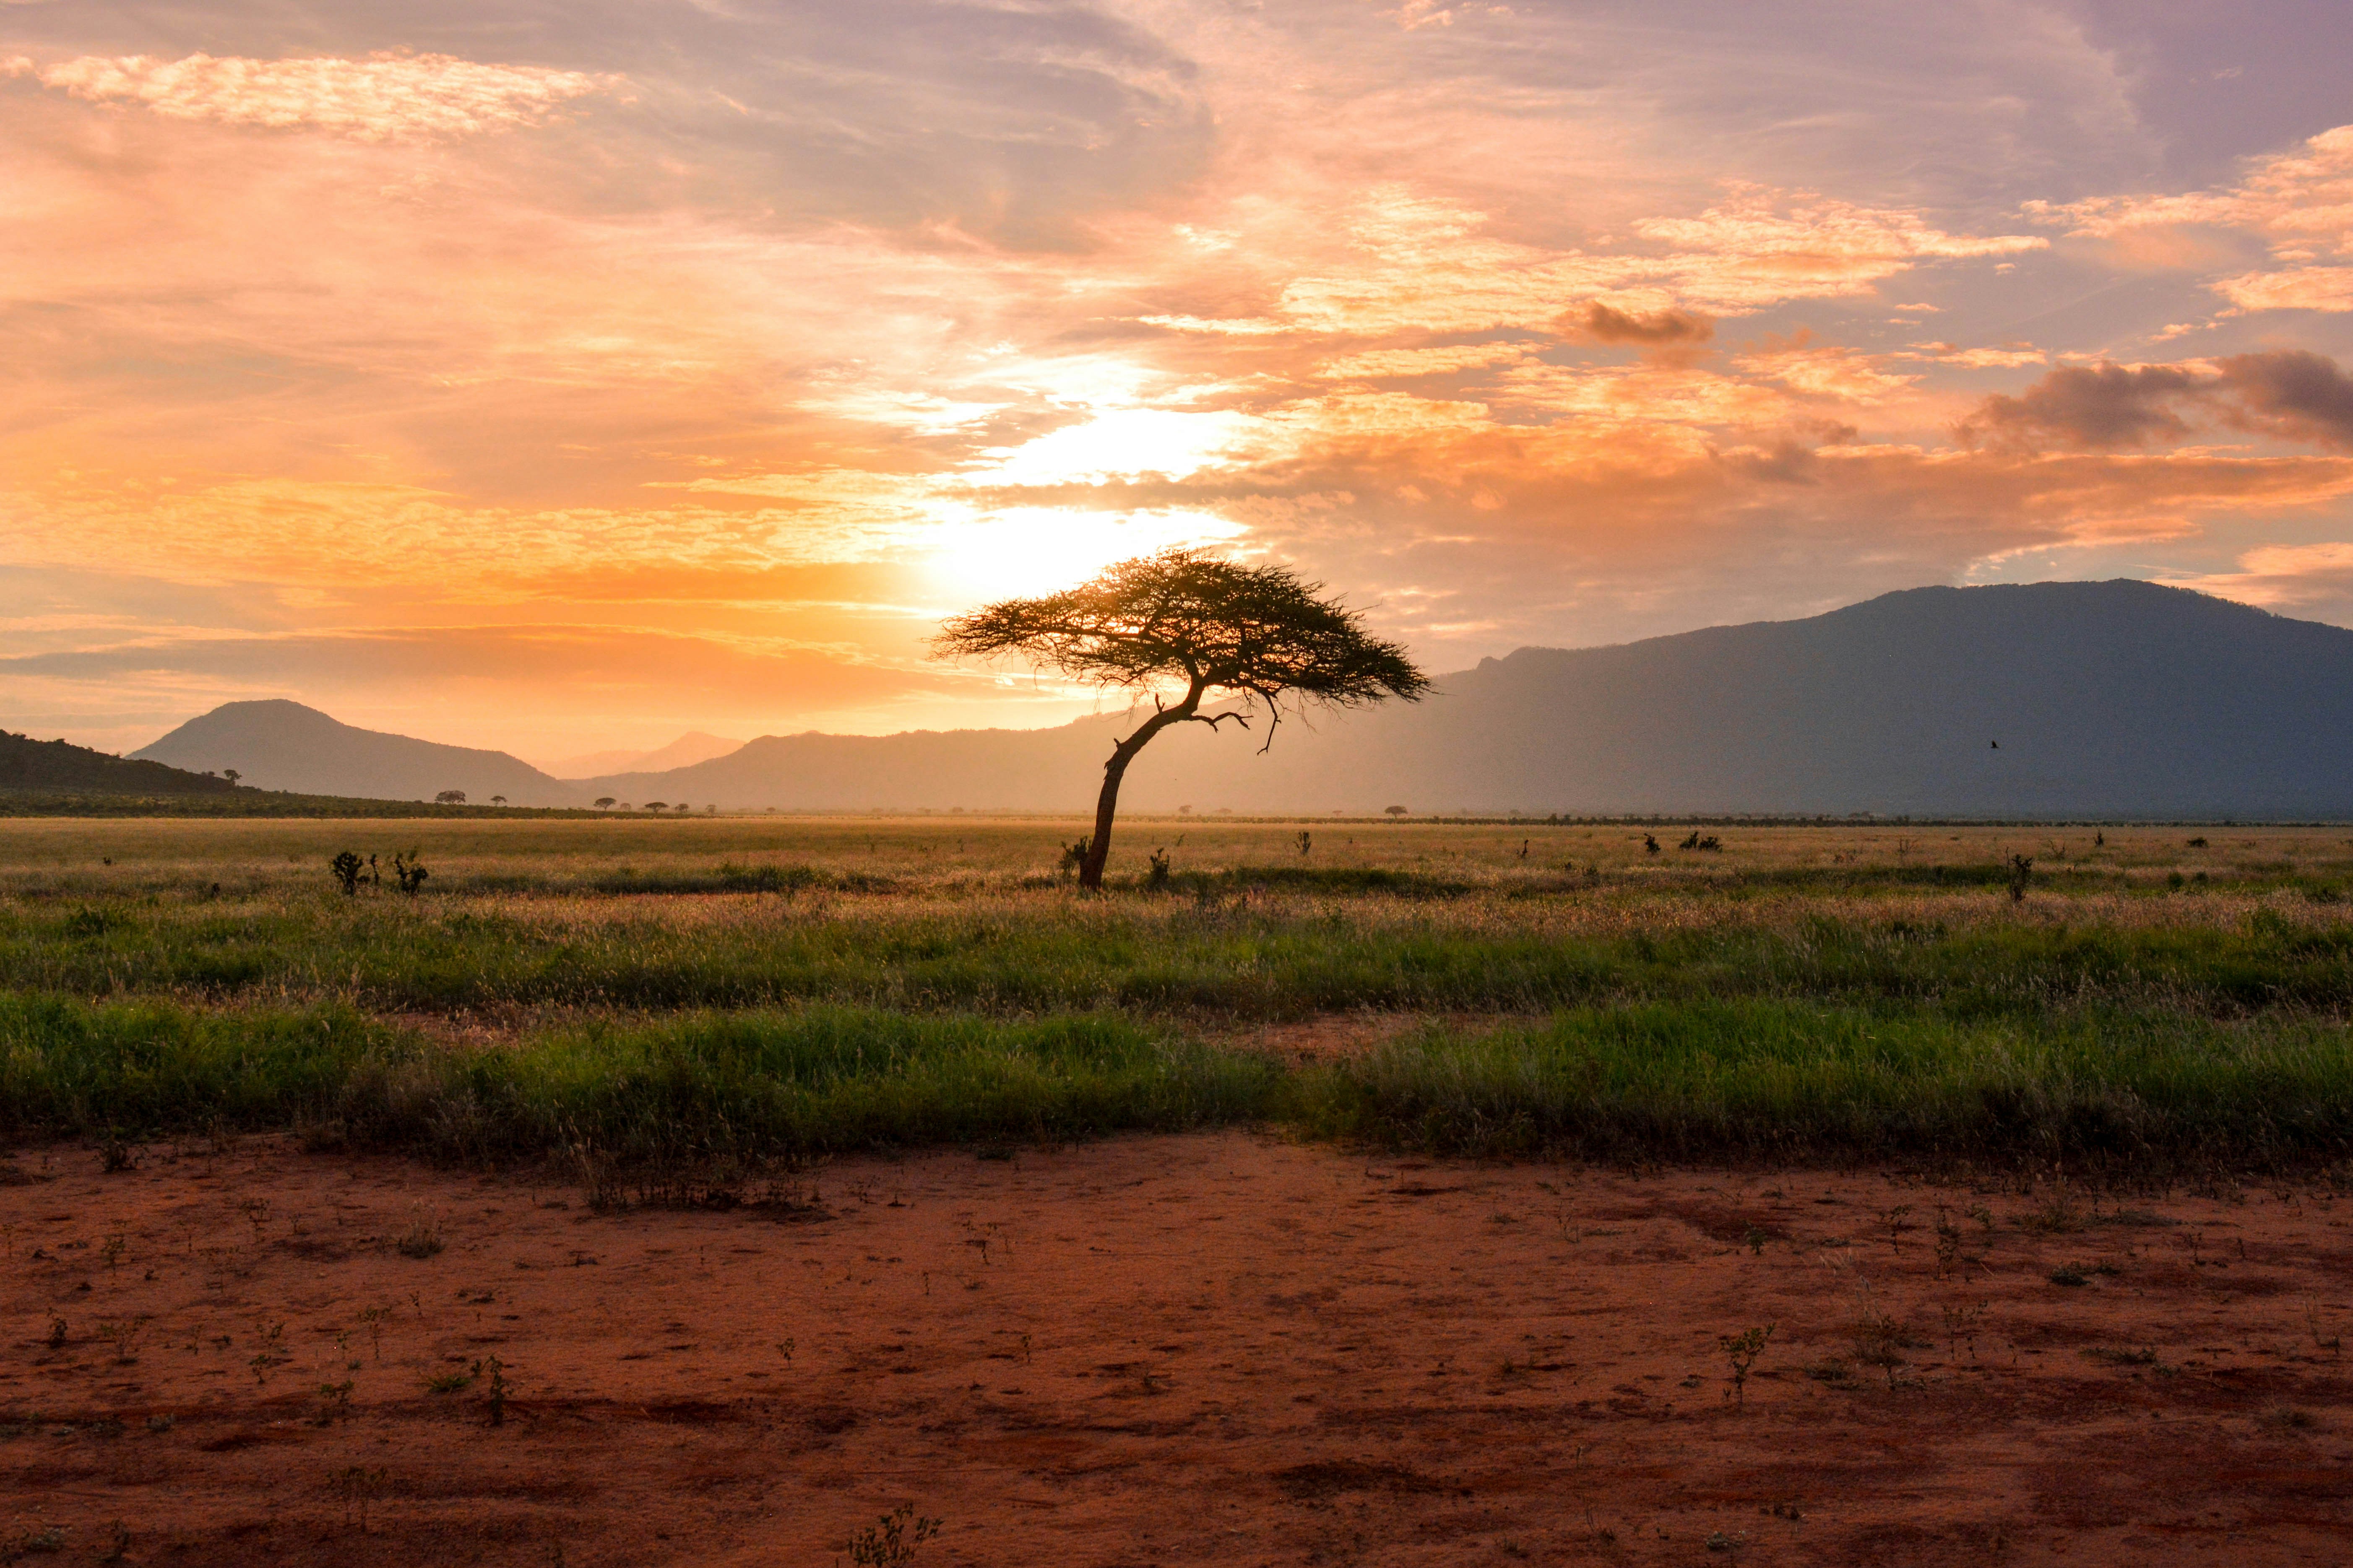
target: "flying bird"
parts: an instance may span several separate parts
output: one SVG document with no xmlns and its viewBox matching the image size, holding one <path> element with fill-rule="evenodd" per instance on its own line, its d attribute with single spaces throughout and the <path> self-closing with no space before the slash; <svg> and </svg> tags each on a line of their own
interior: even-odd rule
<svg viewBox="0 0 2353 1568">
<path fill-rule="evenodd" d="M 1999 749 L 1999 741 L 1993 741 L 1989 742 L 1991 749 Z"/>
</svg>

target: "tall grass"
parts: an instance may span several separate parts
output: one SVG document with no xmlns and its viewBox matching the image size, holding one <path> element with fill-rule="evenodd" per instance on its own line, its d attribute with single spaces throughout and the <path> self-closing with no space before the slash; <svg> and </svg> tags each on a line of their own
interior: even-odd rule
<svg viewBox="0 0 2353 1568">
<path fill-rule="evenodd" d="M 1605 1002 L 1801 997 L 1841 1004 L 1898 1000 L 1973 1016 L 2027 1014 L 2057 1004 L 2164 1005 L 2221 1017 L 2275 1008 L 2353 1014 L 2353 923 L 2319 906 L 2299 905 L 2293 916 L 2252 901 L 2180 912 L 2188 900 L 2001 916 L 1990 898 L 1845 905 L 1808 899 L 1679 916 L 1649 903 L 1308 898 L 1080 900 L 1050 894 L 951 900 L 837 897 L 800 903 L 767 897 L 567 901 L 347 900 L 332 894 L 233 903 L 0 905 L 0 970 L 20 989 L 86 995 L 160 994 L 219 1001 L 344 999 L 375 1010 L 776 1007 L 817 1001 L 924 1012 L 1025 1013 L 1114 1008 L 1146 1015 L 1271 1019 L 1350 1009 L 1539 1011 Z"/>
<path fill-rule="evenodd" d="M 1547 1022 L 1481 1030 L 1433 1026 L 1353 1059 L 1296 1068 L 1104 1014 L 1018 1022 L 829 1007 L 554 1026 L 493 1046 L 455 1045 L 330 1004 L 296 1010 L 209 1012 L 168 1004 L 0 998 L 0 1132 L 10 1136 L 135 1134 L 216 1128 L 301 1128 L 316 1140 L 482 1163 L 586 1150 L 620 1162 L 762 1158 L 947 1142 L 1041 1141 L 1249 1122 L 1277 1122 L 1308 1134 L 1458 1155 L 1567 1154 L 1609 1159 L 1860 1158 L 2079 1163 L 2137 1168 L 2276 1166 L 2346 1158 L 2353 1142 L 2353 1035 L 2337 1026 L 2280 1019 L 2226 1024 L 2180 1014 L 2081 1010 L 2028 1021 L 1969 1021 L 1914 1010 L 1743 999 L 1566 1010 Z"/>
<path fill-rule="evenodd" d="M 1133 1130 L 1175 1131 L 1263 1115 L 1277 1077 L 1267 1062 L 1162 1036 L 1119 1017 L 1073 1017 L 1023 1023 L 821 1008 L 792 1013 L 690 1015 L 643 1025 L 605 1021 L 535 1032 L 510 1046 L 468 1047 L 441 1042 L 331 1003 L 295 1011 L 206 1012 L 163 1003 L 107 1004 L 0 996 L 0 1132 L 16 1137 L 300 1127 L 327 1142 L 410 1149 L 444 1158 L 494 1161 L 584 1148 L 617 1159 L 790 1156 L 880 1146 L 1007 1138 L 1058 1140 Z"/>
<path fill-rule="evenodd" d="M 2026 1022 L 1968 1022 L 1915 1012 L 1744 1000 L 1567 1012 L 1542 1025 L 1467 1033 L 1438 1026 L 1383 1046 L 1359 1060 L 1303 1072 L 1293 1087 L 1293 1115 L 1313 1131 L 1432 1152 L 1483 1155 L 1552 1152 L 1609 1158 L 1880 1157 L 2233 1167 L 2342 1158 L 2353 1150 L 2353 1036 L 2341 1026 L 2314 1023 L 2223 1024 L 2175 1014 L 2086 1011 Z"/>
</svg>

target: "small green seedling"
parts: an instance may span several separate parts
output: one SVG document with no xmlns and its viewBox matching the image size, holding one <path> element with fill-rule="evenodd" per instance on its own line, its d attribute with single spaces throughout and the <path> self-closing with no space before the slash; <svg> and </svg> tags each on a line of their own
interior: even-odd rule
<svg viewBox="0 0 2353 1568">
<path fill-rule="evenodd" d="M 382 1494 L 388 1478 L 386 1470 L 353 1465 L 335 1472 L 331 1479 L 343 1500 L 346 1521 L 355 1521 L 363 1535 L 368 1531 L 367 1513 L 370 1502 Z"/>
<path fill-rule="evenodd" d="M 317 1386 L 322 1408 L 313 1423 L 320 1426 L 329 1426 L 340 1419 L 347 1419 L 350 1414 L 350 1400 L 354 1385 L 353 1380 L 347 1379 L 339 1384 L 322 1384 Z"/>
<path fill-rule="evenodd" d="M 1776 1326 L 1769 1324 L 1762 1327 L 1753 1327 L 1737 1335 L 1719 1336 L 1719 1348 L 1728 1360 L 1733 1385 L 1733 1394 L 1736 1404 L 1745 1406 L 1745 1384 L 1755 1363 L 1769 1342 Z"/>
<path fill-rule="evenodd" d="M 509 1388 L 503 1375 L 503 1363 L 494 1355 L 474 1363 L 473 1370 L 476 1376 L 485 1380 L 485 1400 L 491 1426 L 496 1426 L 503 1424 Z"/>
</svg>

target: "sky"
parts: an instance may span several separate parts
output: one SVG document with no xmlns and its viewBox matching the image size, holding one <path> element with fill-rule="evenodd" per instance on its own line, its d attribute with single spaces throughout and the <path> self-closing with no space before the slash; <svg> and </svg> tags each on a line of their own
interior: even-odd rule
<svg viewBox="0 0 2353 1568">
<path fill-rule="evenodd" d="M 211 0 L 186 5 L 0 0 L 0 727 L 125 751 L 225 700 L 288 696 L 359 724 L 543 758 L 715 734 L 1056 724 L 1103 700 L 1019 672 L 940 665 L 925 646 L 941 617 L 1172 544 L 1295 565 L 1440 672 L 1529 645 L 1578 647 L 1821 610 L 1919 584 L 2143 577 L 2353 626 L 2353 20 L 2338 0 L 1486 3 L 1370 0 L 933 4 L 925 0 Z"/>
</svg>

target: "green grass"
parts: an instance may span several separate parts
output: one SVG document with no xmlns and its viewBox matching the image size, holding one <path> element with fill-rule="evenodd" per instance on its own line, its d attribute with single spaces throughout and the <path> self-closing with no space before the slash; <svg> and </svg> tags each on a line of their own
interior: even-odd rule
<svg viewBox="0 0 2353 1568">
<path fill-rule="evenodd" d="M 1539 1023 L 1470 1030 L 1434 1026 L 1355 1059 L 1295 1068 L 1113 1014 L 1017 1021 L 823 1006 L 788 1012 L 692 1013 L 644 1023 L 605 1019 L 529 1030 L 509 1044 L 455 1046 L 338 1005 L 218 1013 L 159 1003 L 92 1004 L 53 997 L 0 999 L 0 1131 L 14 1137 L 147 1135 L 203 1130 L 300 1128 L 318 1142 L 485 1163 L 586 1150 L 617 1161 L 750 1160 L 936 1143 L 1060 1141 L 1121 1132 L 1272 1121 L 1308 1134 L 1453 1155 L 1561 1154 L 1632 1160 L 1891 1158 L 2150 1168 L 2273 1167 L 2346 1158 L 2353 1133 L 2353 1038 L 2339 1026 L 2080 1011 L 2029 1021 L 1969 1022 L 1922 1012 L 1750 1000 L 1573 1009 Z"/>
<path fill-rule="evenodd" d="M 2342 1159 L 2353 1146 L 2353 1040 L 2340 1026 L 2312 1024 L 2232 1025 L 2164 1014 L 2066 1013 L 2033 1021 L 1966 1022 L 1922 1012 L 1747 1001 L 1567 1011 L 1545 1024 L 1467 1034 L 1438 1027 L 1379 1047 L 1363 1060 L 1303 1073 L 1292 1099 L 1298 1121 L 1314 1131 L 1436 1152 L 1486 1155 L 1550 1152 L 1613 1159 L 1875 1158 L 2227 1167 Z"/>
<path fill-rule="evenodd" d="M 1066 825 L 1023 821 L 529 821 L 512 817 L 438 825 L 165 821 L 0 823 L 0 1136 L 20 1139 L 298 1127 L 313 1139 L 487 1163 L 587 1150 L 618 1161 L 753 1158 L 1246 1123 L 1435 1152 L 1630 1158 L 2057 1160 L 2142 1169 L 2340 1160 L 2353 1120 L 2353 921 L 2336 889 L 2352 847 L 2337 829 L 2221 830 L 2203 847 L 2156 827 L 2044 844 L 2000 830 L 1728 829 L 1723 856 L 1646 854 L 1638 830 L 1318 825 L 1313 858 L 1285 853 L 1286 825 L 1139 824 L 1135 843 L 1178 846 L 1176 887 L 1080 897 L 1051 868 Z M 1301 1068 L 1223 1045 L 1271 1024 L 1371 1015 L 1421 1021 L 1360 1058 Z M 349 843 L 379 854 L 424 844 L 434 877 L 421 896 L 332 890 L 324 859 Z M 2027 849 L 2062 868 L 2014 903 L 1989 868 Z"/>
<path fill-rule="evenodd" d="M 322 894 L 235 901 L 16 901 L 0 906 L 0 968 L 20 990 L 84 995 L 160 994 L 218 1002 L 344 999 L 372 1010 L 774 1007 L 817 1000 L 921 1012 L 1027 1013 L 1110 1008 L 1191 1018 L 1283 1019 L 1348 1009 L 1525 1011 L 1609 1002 L 1798 997 L 1845 1004 L 1903 1000 L 1967 1017 L 2029 1014 L 2057 1003 L 2163 1006 L 2222 1017 L 2276 1008 L 2353 1014 L 2353 923 L 2244 907 L 2200 923 L 1899 918 L 1787 901 L 1746 919 L 1733 910 L 1704 922 L 1551 921 L 1523 899 L 1434 905 L 1420 900 L 869 899 L 816 910 L 783 899 L 745 900 L 683 921 L 664 900 L 556 905 Z M 803 887 L 856 887 L 852 874 L 828 873 Z"/>
<path fill-rule="evenodd" d="M 452 1046 L 340 1006 L 214 1013 L 156 1003 L 91 1005 L 62 998 L 0 998 L 0 1133 L 21 1138 L 301 1128 L 320 1142 L 416 1151 L 455 1161 L 497 1161 L 588 1149 L 617 1159 L 797 1156 L 871 1147 L 1014 1138 L 1050 1142 L 1127 1131 L 1176 1131 L 1265 1115 L 1278 1075 L 1263 1059 L 1217 1051 L 1116 1017 L 1069 1017 L 1025 1023 L 825 1008 L 792 1013 L 695 1014 L 639 1025 L 603 1020 L 536 1031 L 512 1045 L 487 1048 Z"/>
</svg>

